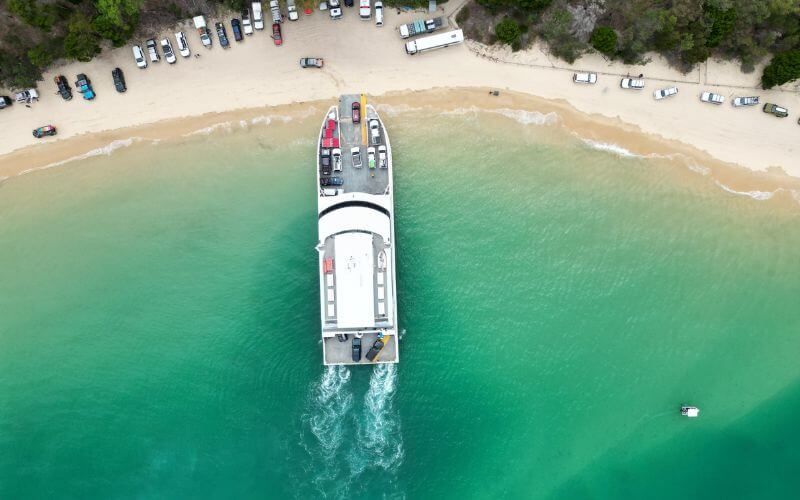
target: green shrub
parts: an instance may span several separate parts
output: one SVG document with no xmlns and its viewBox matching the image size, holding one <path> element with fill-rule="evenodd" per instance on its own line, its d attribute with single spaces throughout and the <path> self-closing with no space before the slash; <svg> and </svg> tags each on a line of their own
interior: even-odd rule
<svg viewBox="0 0 800 500">
<path fill-rule="evenodd" d="M 592 33 L 590 41 L 593 47 L 600 52 L 608 56 L 613 56 L 617 50 L 617 35 L 613 28 L 602 26 L 596 28 Z"/>
<path fill-rule="evenodd" d="M 83 14 L 77 13 L 69 20 L 67 35 L 64 40 L 64 52 L 66 56 L 82 62 L 87 62 L 100 52 L 99 37 L 94 30 L 91 22 Z"/>
<path fill-rule="evenodd" d="M 800 50 L 792 50 L 775 55 L 769 64 L 764 68 L 761 80 L 763 89 L 768 89 L 800 78 Z"/>
<path fill-rule="evenodd" d="M 519 39 L 522 32 L 519 25 L 513 19 L 505 19 L 495 26 L 495 33 L 498 39 L 502 42 L 513 46 L 515 43 L 519 43 Z"/>
</svg>

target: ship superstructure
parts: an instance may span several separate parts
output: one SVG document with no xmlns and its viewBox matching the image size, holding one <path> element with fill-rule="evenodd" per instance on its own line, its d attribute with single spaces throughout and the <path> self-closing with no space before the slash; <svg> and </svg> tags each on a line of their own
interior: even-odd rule
<svg viewBox="0 0 800 500">
<path fill-rule="evenodd" d="M 338 105 L 328 110 L 321 126 L 317 152 L 318 240 L 323 361 L 325 365 L 395 363 L 399 361 L 395 264 L 394 216 L 391 145 L 384 125 L 374 108 L 361 95 L 342 95 Z"/>
</svg>

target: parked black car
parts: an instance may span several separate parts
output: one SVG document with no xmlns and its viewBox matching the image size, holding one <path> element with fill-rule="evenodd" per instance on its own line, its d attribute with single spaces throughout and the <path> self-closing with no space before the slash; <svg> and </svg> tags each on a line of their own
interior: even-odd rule
<svg viewBox="0 0 800 500">
<path fill-rule="evenodd" d="M 361 358 L 361 339 L 354 337 L 352 341 L 352 358 L 353 362 L 360 362 Z"/>
<path fill-rule="evenodd" d="M 54 77 L 54 81 L 58 88 L 58 92 L 64 100 L 68 101 L 72 99 L 72 92 L 67 80 L 64 75 L 59 75 Z"/>
<path fill-rule="evenodd" d="M 215 26 L 217 34 L 220 44 L 223 48 L 229 48 L 229 42 L 224 24 L 220 22 L 216 22 Z"/>
<path fill-rule="evenodd" d="M 239 19 L 233 18 L 231 22 L 232 29 L 235 41 L 239 42 L 243 40 L 243 36 Z"/>
<path fill-rule="evenodd" d="M 117 67 L 112 72 L 112 76 L 116 90 L 121 93 L 126 92 L 127 89 L 125 80 L 124 75 L 121 69 Z"/>
<path fill-rule="evenodd" d="M 366 355 L 366 358 L 370 361 L 374 361 L 374 360 L 380 352 L 384 346 L 383 340 L 377 339 L 370 349 Z"/>
<path fill-rule="evenodd" d="M 349 7 L 353 7 L 354 3 L 354 1 L 352 0 L 344 0 L 344 2 L 345 6 Z"/>
<path fill-rule="evenodd" d="M 10 106 L 13 103 L 12 99 L 8 96 L 0 96 L 0 109 L 3 109 Z"/>
</svg>

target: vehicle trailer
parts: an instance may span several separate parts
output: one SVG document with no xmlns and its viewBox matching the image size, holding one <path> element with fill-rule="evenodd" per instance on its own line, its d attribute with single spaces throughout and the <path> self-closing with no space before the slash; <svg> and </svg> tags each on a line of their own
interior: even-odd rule
<svg viewBox="0 0 800 500">
<path fill-rule="evenodd" d="M 437 17 L 425 20 L 420 19 L 407 24 L 401 25 L 399 28 L 400 35 L 403 39 L 415 36 L 434 32 L 448 26 L 447 19 L 444 17 Z"/>
</svg>

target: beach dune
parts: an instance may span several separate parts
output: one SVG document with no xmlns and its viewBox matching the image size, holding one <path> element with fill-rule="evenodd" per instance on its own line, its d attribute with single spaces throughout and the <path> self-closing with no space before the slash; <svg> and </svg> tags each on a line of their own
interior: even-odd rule
<svg viewBox="0 0 800 500">
<path fill-rule="evenodd" d="M 586 114 L 588 120 L 618 127 L 616 137 L 635 149 L 641 133 L 673 142 L 676 148 L 697 150 L 719 160 L 754 170 L 771 169 L 800 177 L 800 163 L 794 150 L 800 131 L 797 121 L 800 104 L 798 93 L 778 90 L 768 92 L 754 90 L 754 75 L 741 75 L 733 64 L 711 64 L 685 76 L 659 60 L 641 68 L 610 65 L 596 54 L 582 58 L 572 67 L 600 73 L 597 85 L 573 85 L 569 67 L 536 47 L 520 53 L 469 43 L 409 57 L 395 27 L 424 14 L 387 12 L 384 28 L 359 19 L 354 9 L 345 9 L 343 20 L 333 22 L 323 11 L 283 25 L 284 45 L 276 47 L 265 29 L 224 51 L 216 42 L 212 50 L 204 49 L 189 22 L 160 34 L 167 37 L 179 29 L 185 31 L 194 55 L 171 66 L 163 60 L 143 70 L 136 67 L 129 46 L 109 51 L 90 63 L 70 63 L 47 73 L 40 87 L 41 100 L 28 108 L 18 104 L 0 112 L 3 139 L 0 143 L 0 178 L 43 164 L 74 156 L 89 144 L 125 139 L 135 135 L 130 129 L 160 122 L 161 133 L 197 128 L 218 114 L 334 98 L 346 92 L 364 92 L 374 96 L 401 93 L 406 104 L 414 106 L 416 90 L 441 89 L 437 94 L 446 101 L 449 89 L 499 89 L 556 101 L 549 107 Z M 78 72 L 87 73 L 94 83 L 98 98 L 88 103 L 76 93 L 73 101 L 65 102 L 56 94 L 52 76 L 62 73 L 73 83 Z M 790 109 L 790 119 L 778 119 L 761 112 L 760 108 L 735 109 L 729 103 L 733 96 L 759 94 L 763 101 L 777 102 Z M 648 88 L 639 92 L 621 90 L 618 75 L 631 74 L 645 73 Z M 461 106 L 494 106 L 488 93 L 455 94 Z M 129 91 L 121 95 L 114 90 L 110 72 L 115 66 L 124 69 Z M 31 129 L 46 124 L 58 126 L 59 136 L 41 141 L 32 138 Z M 677 85 L 681 92 L 671 99 L 655 102 L 651 94 L 656 88 Z M 705 89 L 727 96 L 721 107 L 700 103 L 699 94 Z M 301 69 L 297 60 L 302 57 L 325 57 L 325 69 Z M 600 140 L 595 129 L 589 125 L 575 132 L 586 139 Z M 513 105 L 532 110 L 544 106 L 541 101 L 516 100 Z M 447 4 L 447 14 L 459 6 Z"/>
</svg>

